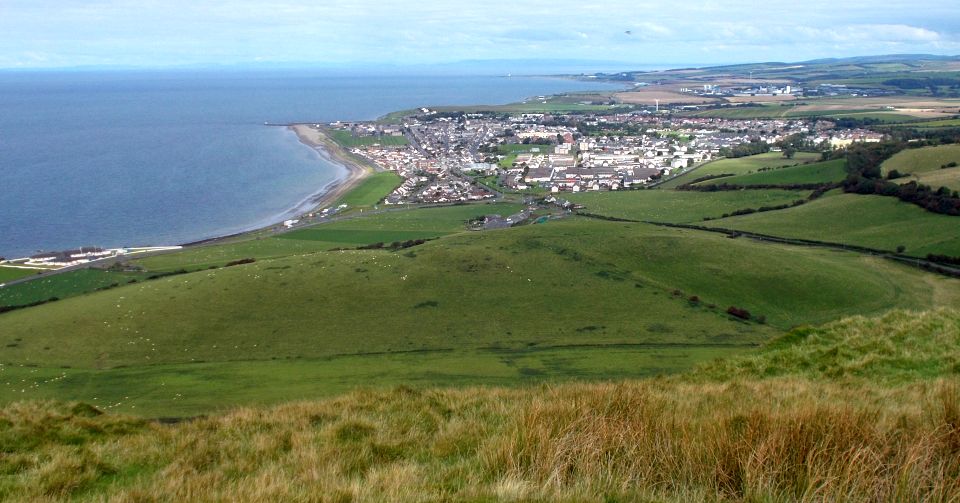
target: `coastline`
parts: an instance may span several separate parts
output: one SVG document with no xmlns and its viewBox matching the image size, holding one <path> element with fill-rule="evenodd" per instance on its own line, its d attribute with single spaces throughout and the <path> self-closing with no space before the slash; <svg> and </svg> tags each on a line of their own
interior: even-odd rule
<svg viewBox="0 0 960 503">
<path fill-rule="evenodd" d="M 325 186 L 322 190 L 310 197 L 311 208 L 308 212 L 333 204 L 348 192 L 357 186 L 374 171 L 373 167 L 365 166 L 348 156 L 346 151 L 332 140 L 322 129 L 310 124 L 291 124 L 286 127 L 295 133 L 301 142 L 347 170 L 347 176 Z"/>
<path fill-rule="evenodd" d="M 372 166 L 363 166 L 358 160 L 351 158 L 344 149 L 313 123 L 295 123 L 291 124 L 273 124 L 269 126 L 281 126 L 297 135 L 300 142 L 331 162 L 344 168 L 347 172 L 346 177 L 341 177 L 325 185 L 320 189 L 279 216 L 272 217 L 268 223 L 256 225 L 244 230 L 193 241 L 180 244 L 184 247 L 192 247 L 215 244 L 268 230 L 281 224 L 284 220 L 301 217 L 332 205 L 372 174 L 376 169 Z"/>
</svg>

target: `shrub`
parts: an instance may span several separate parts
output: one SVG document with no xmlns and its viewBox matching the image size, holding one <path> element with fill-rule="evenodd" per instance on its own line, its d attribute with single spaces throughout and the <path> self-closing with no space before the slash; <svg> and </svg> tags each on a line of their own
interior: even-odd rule
<svg viewBox="0 0 960 503">
<path fill-rule="evenodd" d="M 751 320 L 751 314 L 747 310 L 733 306 L 730 306 L 726 311 L 726 313 L 734 317 L 744 320 Z"/>
</svg>

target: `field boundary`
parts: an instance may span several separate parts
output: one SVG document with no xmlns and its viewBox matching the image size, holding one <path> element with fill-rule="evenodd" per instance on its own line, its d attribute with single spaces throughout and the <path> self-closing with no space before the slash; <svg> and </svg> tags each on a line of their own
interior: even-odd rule
<svg viewBox="0 0 960 503">
<path fill-rule="evenodd" d="M 600 220 L 618 222 L 641 223 L 663 227 L 678 228 L 703 231 L 724 234 L 731 238 L 745 237 L 753 240 L 800 246 L 815 247 L 845 251 L 851 251 L 873 256 L 877 256 L 923 270 L 954 278 L 960 278 L 960 268 L 949 266 L 923 258 L 900 254 L 888 250 L 884 250 L 855 245 L 797 238 L 791 238 L 718 227 L 710 227 L 698 225 L 627 219 L 594 214 L 585 212 L 578 212 L 577 215 Z"/>
<path fill-rule="evenodd" d="M 744 237 L 755 240 L 800 246 L 817 247 L 845 251 L 851 251 L 873 256 L 877 256 L 923 270 L 954 278 L 960 278 L 960 269 L 931 261 L 925 258 L 899 254 L 888 250 L 884 250 L 855 245 L 797 238 L 791 238 L 718 227 L 710 227 L 688 224 L 684 224 L 648 221 L 641 221 L 641 223 L 665 227 L 681 228 L 725 234 L 732 238 Z"/>
</svg>

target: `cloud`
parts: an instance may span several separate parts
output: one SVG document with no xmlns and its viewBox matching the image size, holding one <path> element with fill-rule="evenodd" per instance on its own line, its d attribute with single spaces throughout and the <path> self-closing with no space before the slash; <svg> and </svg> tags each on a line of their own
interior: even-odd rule
<svg viewBox="0 0 960 503">
<path fill-rule="evenodd" d="M 773 59 L 788 60 L 890 50 L 909 52 L 960 52 L 957 30 L 960 17 L 953 0 L 931 0 L 919 8 L 916 2 L 849 0 L 768 0 L 759 6 L 754 0 L 691 0 L 670 5 L 650 0 L 589 2 L 566 0 L 465 0 L 455 3 L 438 0 L 327 0 L 320 2 L 281 0 L 63 0 L 54 3 L 33 0 L 0 0 L 0 65 L 141 64 L 230 63 L 260 60 L 295 62 L 367 62 L 424 63 L 474 59 L 535 58 L 548 53 L 579 59 L 627 59 L 685 64 Z M 30 56 L 44 53 L 44 61 Z"/>
</svg>

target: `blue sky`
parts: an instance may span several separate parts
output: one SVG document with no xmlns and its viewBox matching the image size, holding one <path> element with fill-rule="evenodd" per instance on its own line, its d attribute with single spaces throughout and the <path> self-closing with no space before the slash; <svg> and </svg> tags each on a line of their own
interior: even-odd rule
<svg viewBox="0 0 960 503">
<path fill-rule="evenodd" d="M 693 65 L 764 61 L 796 61 L 815 58 L 898 53 L 960 54 L 960 11 L 955 0 L 910 1 L 858 0 L 679 1 L 671 2 L 630 1 L 504 0 L 465 1 L 321 0 L 300 1 L 278 0 L 0 0 L 0 68 L 46 68 L 84 66 L 131 66 L 158 67 L 183 65 L 271 63 L 337 65 L 377 64 L 414 65 L 490 59 L 564 59 L 613 61 L 656 66 Z"/>
</svg>

